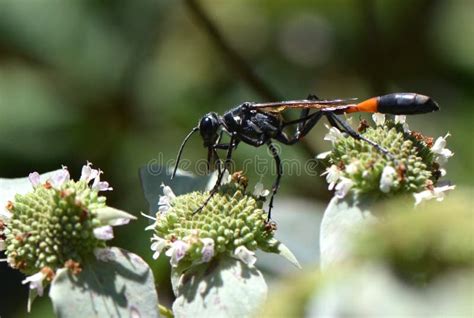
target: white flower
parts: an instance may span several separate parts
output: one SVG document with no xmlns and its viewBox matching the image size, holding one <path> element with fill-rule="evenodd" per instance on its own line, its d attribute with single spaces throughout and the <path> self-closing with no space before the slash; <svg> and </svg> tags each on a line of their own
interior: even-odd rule
<svg viewBox="0 0 474 318">
<path fill-rule="evenodd" d="M 242 246 L 237 247 L 234 252 L 233 257 L 238 259 L 242 261 L 244 263 L 250 266 L 253 266 L 257 260 L 253 251 L 248 250 L 245 246 L 241 245 Z"/>
<path fill-rule="evenodd" d="M 357 161 L 353 162 L 352 162 L 345 167 L 345 171 L 350 175 L 356 174 L 358 171 L 358 166 L 359 162 Z"/>
<path fill-rule="evenodd" d="M 170 262 L 173 267 L 177 267 L 178 264 L 180 260 L 184 258 L 186 254 L 186 252 L 189 248 L 189 244 L 183 241 L 179 240 L 173 242 L 170 249 L 166 251 L 166 255 L 170 258 Z"/>
<path fill-rule="evenodd" d="M 111 187 L 109 187 L 109 183 L 105 181 L 100 181 L 100 175 L 104 172 L 99 169 L 97 174 L 94 179 L 94 181 L 91 187 L 92 190 L 101 191 L 111 191 L 114 189 Z"/>
<path fill-rule="evenodd" d="M 374 113 L 372 116 L 373 121 L 374 121 L 377 126 L 382 126 L 385 122 L 385 114 L 378 113 Z"/>
<path fill-rule="evenodd" d="M 260 198 L 268 196 L 270 192 L 268 189 L 264 189 L 263 183 L 259 182 L 258 181 L 255 185 L 253 193 L 253 196 Z"/>
<path fill-rule="evenodd" d="M 436 198 L 437 201 L 443 201 L 445 196 L 445 192 L 451 190 L 455 189 L 455 185 L 444 185 L 446 186 L 437 187 L 430 189 L 417 193 L 414 194 L 415 200 L 415 206 L 419 204 L 424 200 L 430 200 Z"/>
<path fill-rule="evenodd" d="M 403 128 L 404 132 L 410 132 L 408 124 L 406 122 L 406 115 L 396 115 L 394 120 L 395 122 L 395 124 L 401 124 Z"/>
<path fill-rule="evenodd" d="M 157 236 L 158 235 L 153 235 L 153 236 L 151 239 L 152 243 L 150 247 L 153 252 L 154 250 L 153 259 L 158 259 L 158 258 L 162 251 L 168 244 L 167 240 Z"/>
<path fill-rule="evenodd" d="M 40 180 L 40 176 L 38 172 L 33 172 L 29 174 L 28 178 L 33 187 L 35 188 L 41 184 Z"/>
<path fill-rule="evenodd" d="M 211 238 L 204 238 L 200 240 L 203 242 L 203 247 L 201 251 L 202 255 L 202 259 L 201 257 L 202 262 L 209 262 L 212 258 L 213 257 L 215 252 L 214 250 L 214 246 L 215 244 L 213 239 Z"/>
<path fill-rule="evenodd" d="M 386 166 L 383 170 L 380 181 L 380 185 L 379 187 L 382 192 L 387 193 L 389 192 L 394 180 L 396 175 L 396 171 L 393 167 L 389 166 Z"/>
<path fill-rule="evenodd" d="M 341 138 L 345 137 L 344 136 L 340 130 L 335 127 L 331 127 L 325 126 L 329 129 L 329 133 L 326 134 L 324 138 L 324 140 L 331 141 L 333 145 Z"/>
<path fill-rule="evenodd" d="M 114 238 L 112 226 L 108 225 L 103 226 L 99 227 L 93 229 L 93 233 L 96 238 L 100 240 L 110 240 Z"/>
<path fill-rule="evenodd" d="M 89 183 L 91 180 L 96 178 L 99 174 L 99 170 L 93 169 L 91 167 L 92 164 L 88 161 L 87 160 L 86 166 L 85 164 L 82 168 L 80 180 L 86 181 L 86 183 Z"/>
<path fill-rule="evenodd" d="M 323 160 L 327 158 L 331 153 L 331 151 L 325 151 L 327 152 L 323 152 L 317 155 L 316 158 L 316 159 Z"/>
<path fill-rule="evenodd" d="M 223 173 L 223 175 L 221 181 L 221 185 L 227 184 L 231 182 L 232 180 L 232 178 L 228 170 L 226 169 Z"/>
<path fill-rule="evenodd" d="M 395 120 L 395 124 L 402 124 L 406 123 L 406 115 L 395 115 L 394 122 Z"/>
<path fill-rule="evenodd" d="M 342 171 L 335 165 L 331 165 L 330 167 L 326 169 L 326 171 L 321 175 L 326 175 L 326 181 L 329 183 L 328 190 L 333 190 L 333 189 L 338 181 L 342 175 Z"/>
<path fill-rule="evenodd" d="M 454 155 L 454 153 L 450 150 L 446 148 L 446 138 L 450 136 L 449 132 L 443 137 L 438 137 L 431 149 L 432 152 L 436 155 L 435 160 L 438 164 L 443 165 L 447 163 L 448 159 Z"/>
<path fill-rule="evenodd" d="M 346 195 L 353 185 L 354 184 L 352 180 L 345 177 L 341 177 L 340 179 L 341 181 L 337 184 L 335 188 L 336 192 L 335 193 L 336 197 L 340 199 L 346 196 Z"/>
<path fill-rule="evenodd" d="M 131 218 L 123 218 L 117 217 L 119 218 L 110 219 L 107 223 L 112 226 L 119 226 L 128 224 L 130 222 Z"/>
<path fill-rule="evenodd" d="M 63 184 L 69 181 L 70 180 L 70 176 L 69 171 L 68 171 L 66 166 L 63 166 L 61 170 L 59 171 L 52 177 L 51 182 L 52 186 L 57 189 L 61 188 Z"/>
<path fill-rule="evenodd" d="M 163 189 L 163 195 L 160 195 L 158 204 L 159 208 L 158 209 L 160 213 L 166 213 L 171 207 L 171 202 L 176 196 L 172 190 L 169 186 L 165 186 L 162 182 L 161 186 Z"/>
<path fill-rule="evenodd" d="M 93 252 L 97 260 L 99 260 L 105 262 L 112 261 L 116 259 L 115 255 L 111 249 L 109 248 L 95 248 Z"/>
<path fill-rule="evenodd" d="M 36 289 L 37 294 L 40 296 L 44 295 L 43 294 L 43 281 L 46 277 L 46 273 L 45 275 L 42 271 L 39 271 L 39 272 L 30 276 L 26 277 L 26 279 L 22 281 L 22 284 L 26 284 L 29 283 L 29 288 L 33 290 L 34 289 Z"/>
<path fill-rule="evenodd" d="M 12 218 L 13 214 L 5 207 L 0 207 L 0 220 L 8 221 Z"/>
</svg>

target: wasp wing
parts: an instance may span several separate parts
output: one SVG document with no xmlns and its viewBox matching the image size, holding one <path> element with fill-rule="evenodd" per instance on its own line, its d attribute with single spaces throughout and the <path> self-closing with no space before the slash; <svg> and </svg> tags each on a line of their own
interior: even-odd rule
<svg viewBox="0 0 474 318">
<path fill-rule="evenodd" d="M 333 108 L 337 109 L 346 107 L 350 105 L 353 105 L 357 98 L 351 98 L 349 99 L 321 100 L 302 100 L 284 101 L 278 102 L 258 103 L 254 103 L 250 104 L 250 109 L 258 110 L 266 112 L 272 112 L 279 113 L 287 109 L 322 109 Z"/>
</svg>

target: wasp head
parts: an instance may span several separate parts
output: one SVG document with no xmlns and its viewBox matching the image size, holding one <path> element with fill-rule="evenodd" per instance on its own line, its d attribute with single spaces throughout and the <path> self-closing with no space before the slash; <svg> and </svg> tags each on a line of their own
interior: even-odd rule
<svg viewBox="0 0 474 318">
<path fill-rule="evenodd" d="M 198 127 L 204 143 L 204 146 L 207 147 L 213 146 L 216 142 L 218 138 L 218 131 L 220 124 L 218 115 L 212 112 L 205 115 L 200 121 Z"/>
</svg>

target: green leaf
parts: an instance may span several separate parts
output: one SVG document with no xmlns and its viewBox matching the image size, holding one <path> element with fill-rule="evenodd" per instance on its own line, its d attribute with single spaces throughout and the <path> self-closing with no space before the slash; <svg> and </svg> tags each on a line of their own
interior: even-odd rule
<svg viewBox="0 0 474 318">
<path fill-rule="evenodd" d="M 23 178 L 15 178 L 11 179 L 7 178 L 0 178 L 0 204 L 6 205 L 6 202 L 14 199 L 15 194 L 26 194 L 34 189 L 27 176 Z M 50 178 L 56 173 L 61 170 L 56 170 L 54 171 L 48 172 L 40 175 L 40 179 L 42 183 L 43 183 Z"/>
<path fill-rule="evenodd" d="M 272 239 L 274 240 L 270 241 L 268 246 L 264 248 L 262 246 L 262 250 L 273 253 L 277 254 L 283 257 L 293 264 L 296 267 L 301 269 L 302 268 L 295 256 L 289 249 L 288 247 L 276 239 Z"/>
<path fill-rule="evenodd" d="M 97 214 L 97 218 L 102 222 L 102 224 L 112 225 L 112 226 L 117 224 L 117 220 L 122 219 L 134 220 L 137 218 L 136 217 L 124 211 L 110 207 L 106 206 L 108 207 L 101 208 L 96 210 Z"/>
<path fill-rule="evenodd" d="M 173 311 L 176 317 L 250 317 L 254 316 L 266 299 L 267 293 L 267 286 L 261 272 L 254 267 L 250 267 L 240 261 L 228 256 L 224 256 L 210 263 L 203 264 L 192 267 L 182 274 L 173 273 L 174 278 L 172 279 L 173 289 L 176 293 L 176 299 L 173 305 Z"/>
<path fill-rule="evenodd" d="M 320 234 L 321 268 L 325 269 L 329 266 L 335 263 L 341 262 L 351 257 L 353 245 L 352 239 L 356 232 L 360 232 L 369 225 L 377 221 L 374 211 L 371 210 L 374 202 L 371 198 L 357 199 L 350 195 L 346 195 L 342 200 L 335 197 L 331 200 L 324 214 L 321 224 Z"/>
<path fill-rule="evenodd" d="M 148 266 L 139 256 L 121 249 L 113 247 L 110 251 L 112 256 L 108 261 L 101 261 L 92 259 L 82 264 L 82 271 L 76 276 L 66 269 L 59 269 L 52 283 L 49 295 L 52 300 L 55 314 L 59 317 L 158 317 L 158 299 L 155 288 L 153 274 Z"/>
<path fill-rule="evenodd" d="M 201 190 L 201 191 L 205 190 L 209 182 L 212 178 L 213 174 L 206 176 L 196 176 L 178 169 L 176 176 L 171 181 L 171 169 L 157 164 L 150 164 L 140 168 L 139 173 L 140 178 L 143 191 L 150 208 L 150 212 L 155 213 L 158 209 L 159 196 L 162 195 L 162 190 L 161 185 L 164 184 L 170 186 L 176 195 L 180 195 L 195 191 Z"/>
</svg>

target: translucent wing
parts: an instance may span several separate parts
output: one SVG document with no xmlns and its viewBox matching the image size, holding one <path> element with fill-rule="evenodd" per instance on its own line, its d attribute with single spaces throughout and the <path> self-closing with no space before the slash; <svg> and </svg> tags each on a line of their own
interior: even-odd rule
<svg viewBox="0 0 474 318">
<path fill-rule="evenodd" d="M 287 109 L 303 109 L 307 108 L 311 109 L 344 108 L 354 104 L 357 98 L 352 98 L 348 99 L 322 100 L 302 100 L 284 101 L 278 102 L 258 103 L 254 103 L 250 104 L 250 109 L 260 110 L 267 112 L 275 112 L 279 113 Z"/>
</svg>

